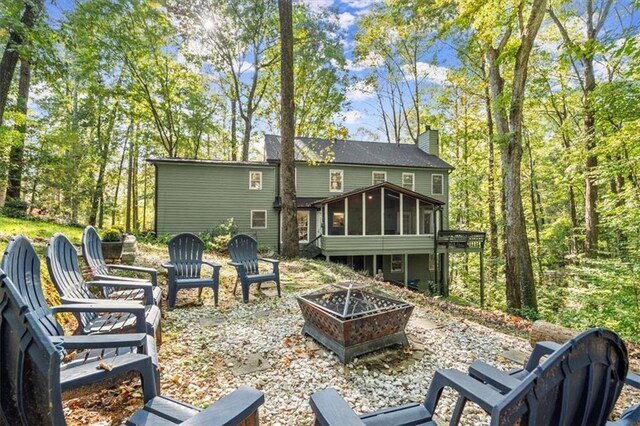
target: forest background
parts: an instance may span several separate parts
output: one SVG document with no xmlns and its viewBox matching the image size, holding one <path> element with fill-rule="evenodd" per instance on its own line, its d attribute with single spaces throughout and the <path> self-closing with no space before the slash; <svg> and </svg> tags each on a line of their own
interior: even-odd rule
<svg viewBox="0 0 640 426">
<path fill-rule="evenodd" d="M 403 0 L 369 1 L 306 0 L 294 2 L 295 136 L 362 139 L 390 143 L 416 143 L 418 135 L 429 127 L 441 131 L 440 156 L 456 167 L 450 177 L 450 228 L 487 231 L 487 307 L 508 310 L 531 319 L 540 317 L 577 328 L 600 325 L 612 327 L 635 341 L 640 333 L 640 52 L 638 2 L 605 0 Z M 128 232 L 143 235 L 153 224 L 154 175 L 144 158 L 161 156 L 234 160 L 260 160 L 262 133 L 279 133 L 280 78 L 278 4 L 269 0 L 195 0 L 191 1 L 99 0 L 74 1 L 3 0 L 0 4 L 0 196 L 4 215 L 33 217 L 73 224 L 120 225 Z M 521 225 L 530 260 L 520 256 L 531 269 L 533 293 L 517 304 L 509 293 L 509 229 L 514 229 L 510 212 L 519 196 L 522 209 Z M 451 298 L 460 303 L 479 303 L 478 256 L 455 255 L 450 263 Z M 501 127 L 501 113 L 514 120 L 515 128 Z M 518 82 L 526 82 L 519 97 Z"/>
</svg>

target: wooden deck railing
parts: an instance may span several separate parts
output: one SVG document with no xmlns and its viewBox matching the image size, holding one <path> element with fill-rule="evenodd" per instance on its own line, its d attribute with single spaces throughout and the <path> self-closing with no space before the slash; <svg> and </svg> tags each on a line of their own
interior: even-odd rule
<svg viewBox="0 0 640 426">
<path fill-rule="evenodd" d="M 456 248 L 467 249 L 481 249 L 486 237 L 486 232 L 457 230 L 442 230 L 438 232 L 437 241 L 438 245 Z"/>
</svg>

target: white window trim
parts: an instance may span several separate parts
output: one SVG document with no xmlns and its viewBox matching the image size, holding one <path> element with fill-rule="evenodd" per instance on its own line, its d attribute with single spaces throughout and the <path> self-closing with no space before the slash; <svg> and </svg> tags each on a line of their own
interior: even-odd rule
<svg viewBox="0 0 640 426">
<path fill-rule="evenodd" d="M 390 269 L 391 273 L 403 272 L 404 270 L 404 255 L 400 254 L 396 254 L 398 255 L 391 255 L 390 264 Z M 400 256 L 401 260 L 401 265 L 400 269 L 393 269 L 393 260 L 394 256 Z"/>
<path fill-rule="evenodd" d="M 444 175 L 442 174 L 432 174 L 431 177 L 431 191 L 432 195 L 444 195 L 444 185 L 445 187 L 444 180 Z M 436 176 L 440 176 L 442 184 L 441 186 L 442 192 L 438 193 L 435 193 L 434 190 L 434 177 Z"/>
<path fill-rule="evenodd" d="M 299 243 L 307 243 L 309 242 L 310 226 L 310 211 L 308 210 L 298 210 L 297 213 L 306 213 L 307 219 L 307 235 L 306 239 L 301 239 L 300 238 Z"/>
<path fill-rule="evenodd" d="M 382 173 L 384 176 L 383 182 L 386 182 L 387 180 L 387 172 L 385 171 L 372 171 L 372 181 L 371 179 L 372 185 L 376 184 L 375 181 L 375 174 L 378 173 Z"/>
<path fill-rule="evenodd" d="M 251 229 L 267 229 L 268 225 L 267 218 L 268 220 L 267 211 L 265 210 L 251 210 L 250 213 L 250 225 Z M 254 223 L 253 218 L 253 214 L 257 212 L 264 212 L 265 222 L 265 223 L 264 227 L 257 227 L 253 226 Z"/>
<path fill-rule="evenodd" d="M 263 178 L 262 171 L 250 171 L 249 174 L 249 189 L 252 190 L 262 190 L 262 186 Z M 260 178 L 260 183 L 258 188 L 252 186 L 252 174 L 253 174 L 255 173 L 259 174 Z"/>
<path fill-rule="evenodd" d="M 412 186 L 411 186 L 410 190 L 415 191 L 415 173 L 411 173 L 406 172 L 402 173 L 402 187 L 406 189 L 409 189 L 405 187 L 405 181 L 404 183 L 405 176 L 412 176 Z"/>
<path fill-rule="evenodd" d="M 340 193 L 344 192 L 344 171 L 340 169 L 330 169 L 329 180 L 329 192 L 333 192 Z M 335 173 L 339 173 L 341 177 L 341 187 L 338 191 L 338 189 L 332 189 L 331 185 L 332 181 L 331 182 L 332 175 Z"/>
<path fill-rule="evenodd" d="M 294 168 L 294 186 L 297 191 L 298 185 L 297 172 L 297 168 L 298 167 Z"/>
</svg>

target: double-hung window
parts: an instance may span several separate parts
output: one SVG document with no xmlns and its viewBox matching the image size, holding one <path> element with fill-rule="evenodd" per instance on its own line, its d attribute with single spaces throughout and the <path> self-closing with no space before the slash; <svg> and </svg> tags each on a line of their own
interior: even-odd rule
<svg viewBox="0 0 640 426">
<path fill-rule="evenodd" d="M 267 229 L 267 214 L 266 210 L 251 210 L 251 229 Z"/>
<path fill-rule="evenodd" d="M 344 176 L 343 170 L 339 170 L 331 169 L 330 172 L 330 187 L 329 185 L 330 192 L 343 192 L 343 174 Z"/>
<path fill-rule="evenodd" d="M 403 173 L 402 176 L 402 184 L 403 188 L 408 189 L 414 191 L 415 185 L 414 187 L 415 175 L 414 173 Z"/>
<path fill-rule="evenodd" d="M 387 176 L 386 172 L 382 171 L 373 171 L 372 174 L 372 185 L 374 185 L 382 183 L 386 181 L 387 180 Z"/>
<path fill-rule="evenodd" d="M 299 242 L 304 243 L 309 242 L 309 210 L 298 210 L 297 213 L 297 217 L 299 237 Z"/>
<path fill-rule="evenodd" d="M 253 190 L 261 190 L 262 188 L 262 172 L 258 171 L 250 171 L 249 174 L 249 188 Z"/>
<path fill-rule="evenodd" d="M 443 195 L 444 191 L 444 186 L 443 175 L 441 174 L 433 174 L 432 177 L 432 195 Z"/>
<path fill-rule="evenodd" d="M 391 256 L 391 272 L 402 272 L 403 270 L 403 255 L 399 254 L 397 255 L 395 254 Z"/>
</svg>

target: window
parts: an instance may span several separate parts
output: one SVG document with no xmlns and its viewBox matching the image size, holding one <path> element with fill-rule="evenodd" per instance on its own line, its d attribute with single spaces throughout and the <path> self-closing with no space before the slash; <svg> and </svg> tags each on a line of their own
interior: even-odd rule
<svg viewBox="0 0 640 426">
<path fill-rule="evenodd" d="M 392 255 L 391 260 L 391 272 L 402 272 L 403 270 L 403 255 Z"/>
<path fill-rule="evenodd" d="M 343 192 L 343 170 L 330 170 L 330 192 Z"/>
<path fill-rule="evenodd" d="M 267 214 L 266 210 L 251 210 L 251 229 L 267 229 Z"/>
<path fill-rule="evenodd" d="M 379 184 L 384 182 L 387 180 L 386 176 L 386 172 L 382 171 L 373 171 L 372 174 L 372 185 Z"/>
<path fill-rule="evenodd" d="M 249 178 L 249 188 L 255 190 L 261 190 L 262 188 L 262 172 L 256 171 L 250 171 Z"/>
<path fill-rule="evenodd" d="M 435 174 L 433 175 L 432 176 L 432 194 L 435 195 L 443 195 L 443 175 L 441 174 Z"/>
<path fill-rule="evenodd" d="M 303 210 L 301 211 L 297 211 L 297 217 L 299 236 L 299 242 L 305 243 L 309 241 L 309 210 Z"/>
<path fill-rule="evenodd" d="M 402 184 L 403 188 L 408 189 L 414 191 L 414 181 L 415 177 L 414 173 L 403 173 L 402 176 Z"/>
</svg>

